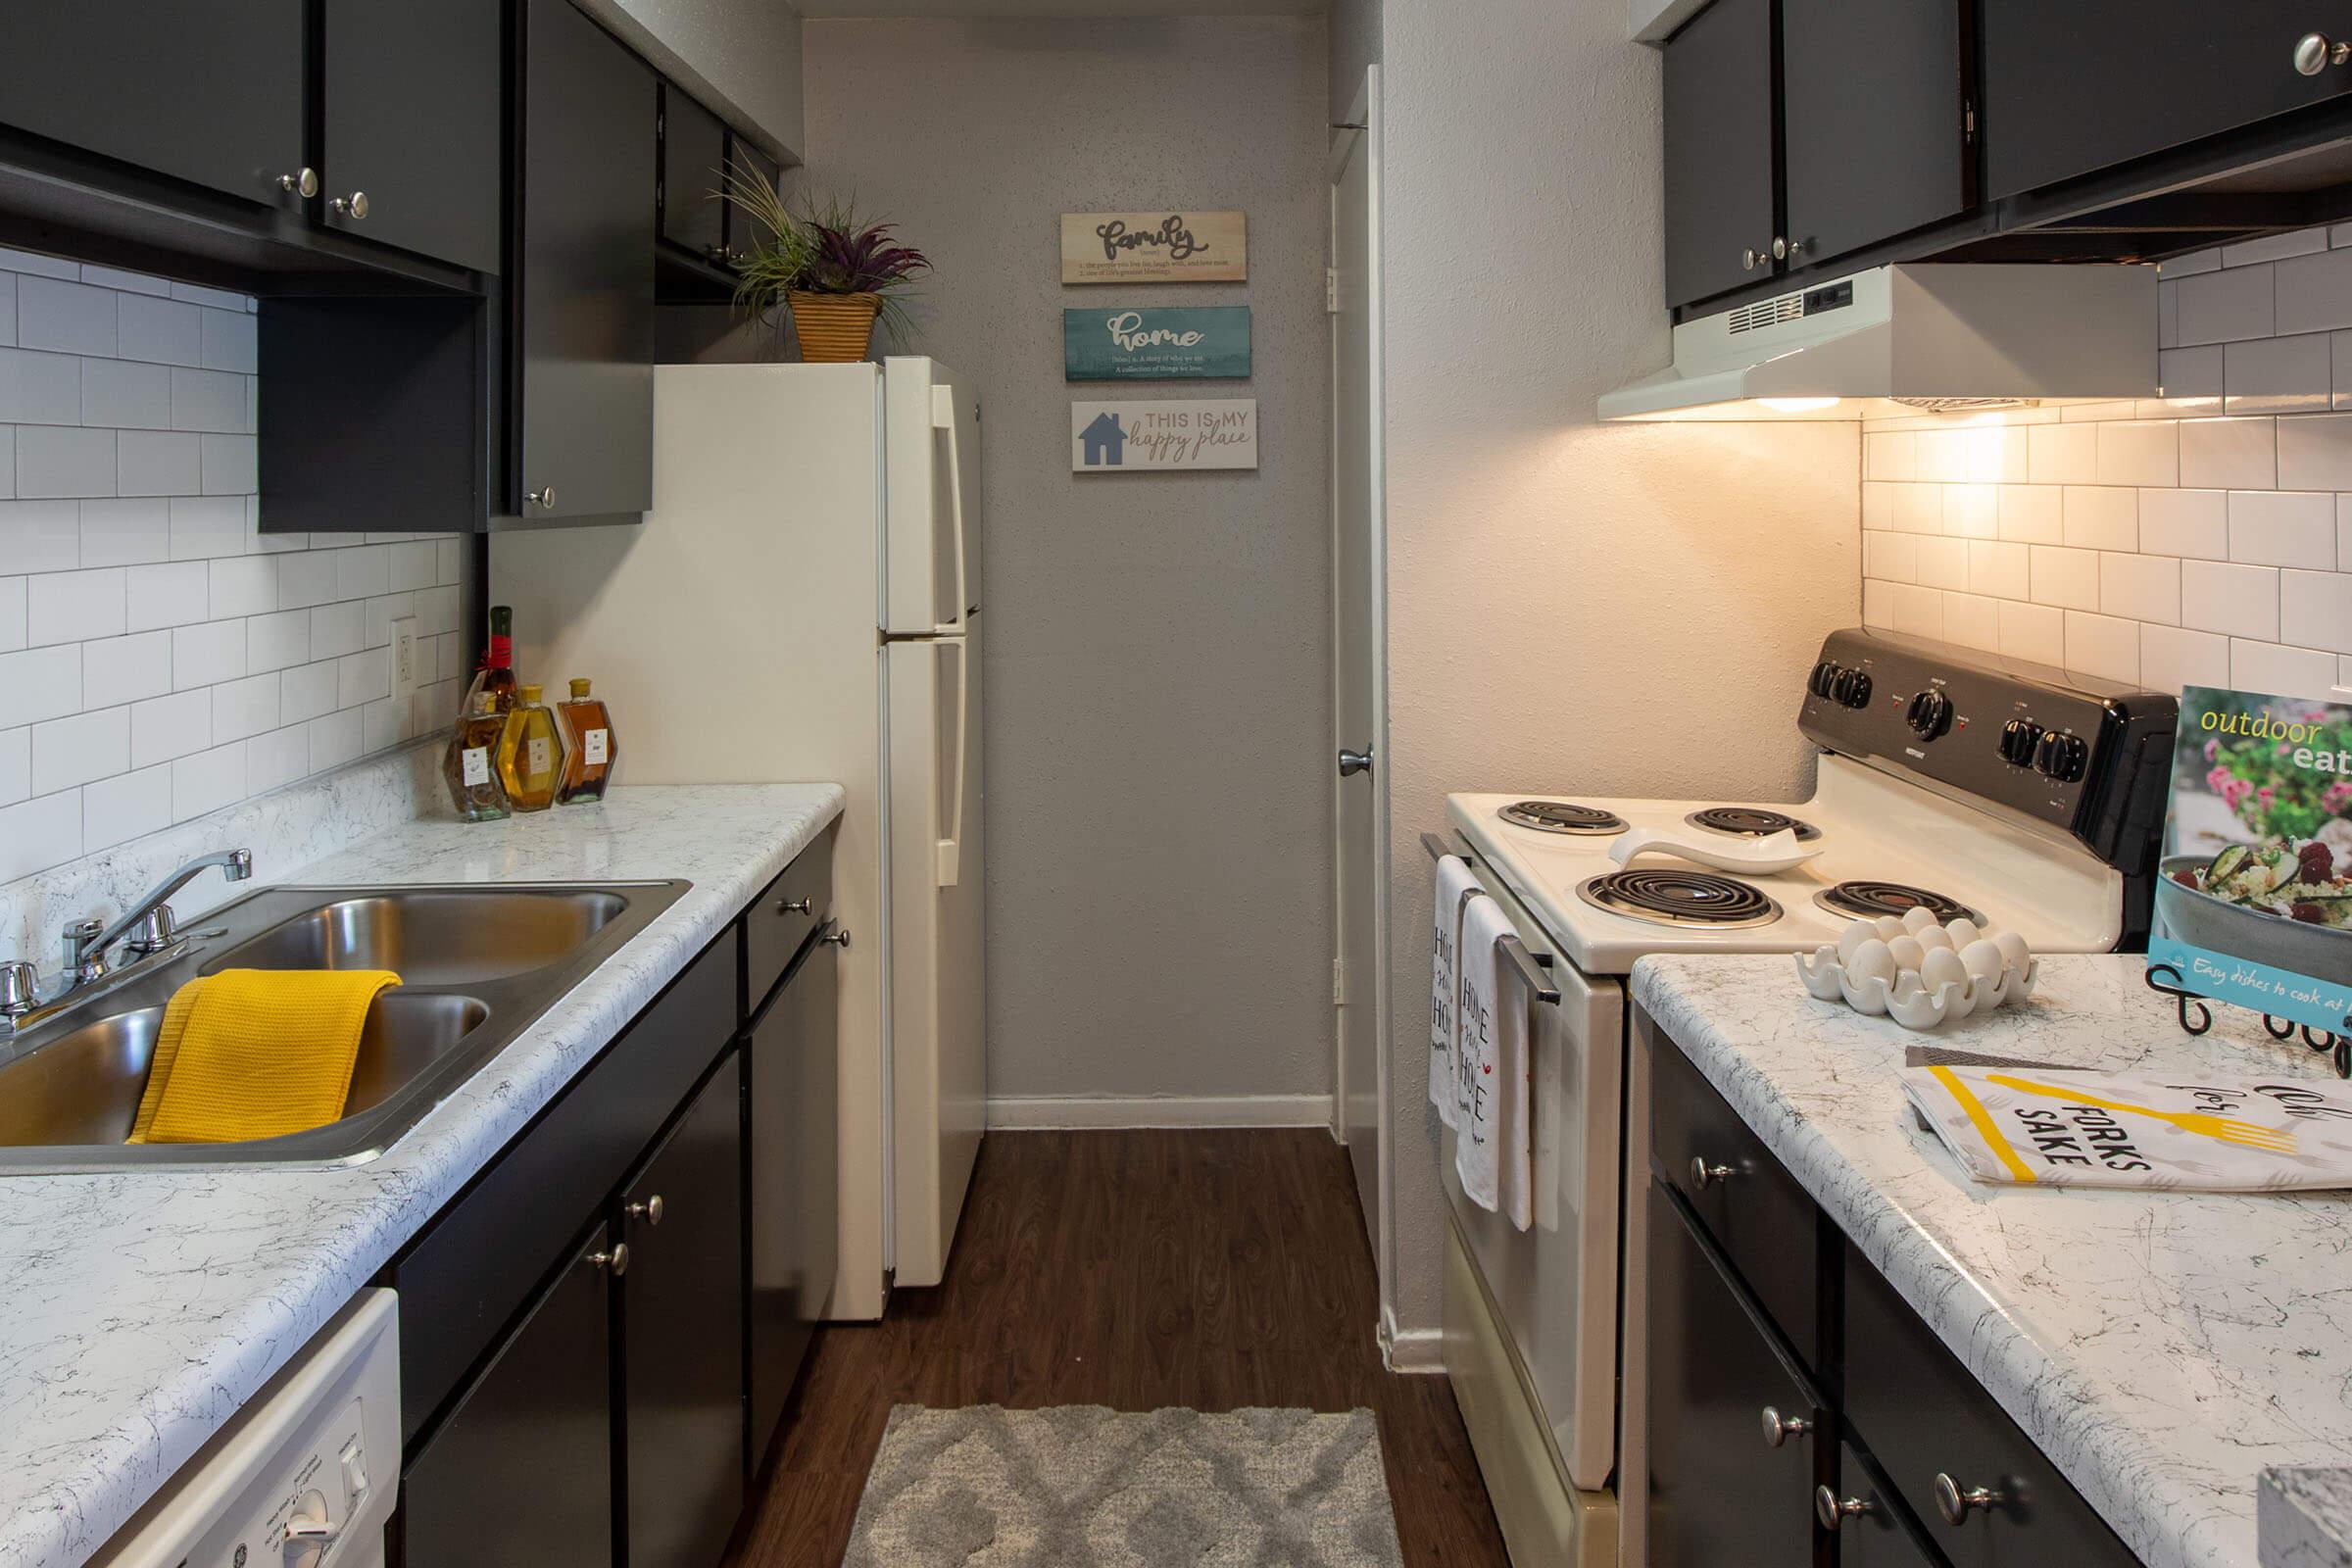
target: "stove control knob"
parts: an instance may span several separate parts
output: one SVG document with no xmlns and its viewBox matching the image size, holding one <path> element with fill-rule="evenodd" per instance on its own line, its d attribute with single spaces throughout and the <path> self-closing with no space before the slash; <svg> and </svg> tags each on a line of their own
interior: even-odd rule
<svg viewBox="0 0 2352 1568">
<path fill-rule="evenodd" d="M 1906 723 L 1923 740 L 1933 741 L 1947 731 L 1950 726 L 1953 714 L 1952 702 L 1941 690 L 1931 688 L 1916 694 L 1907 709 Z"/>
<path fill-rule="evenodd" d="M 2044 732 L 2041 726 L 2030 719 L 2009 720 L 2004 726 L 1998 744 L 1998 753 L 2003 760 L 2013 765 L 2023 767 L 2032 765 L 2035 759 L 2036 750 Z"/>
<path fill-rule="evenodd" d="M 1835 684 L 1832 695 L 1842 706 L 1850 710 L 1859 710 L 1867 707 L 1871 699 L 1873 684 L 1871 676 L 1862 670 L 1845 670 L 1840 672 Z"/>
<path fill-rule="evenodd" d="M 1838 682 L 1847 673 L 1834 662 L 1825 661 L 1816 665 L 1808 684 L 1813 695 L 1827 699 L 1833 696 Z"/>
<path fill-rule="evenodd" d="M 2080 780 L 2085 771 L 2088 746 L 2081 737 L 2050 731 L 2042 736 L 2036 749 L 2034 763 L 2037 771 L 2053 781 L 2070 783 Z"/>
</svg>

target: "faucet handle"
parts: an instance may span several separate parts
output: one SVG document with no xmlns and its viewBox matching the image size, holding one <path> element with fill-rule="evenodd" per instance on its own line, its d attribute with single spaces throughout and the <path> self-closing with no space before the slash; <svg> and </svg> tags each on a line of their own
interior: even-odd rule
<svg viewBox="0 0 2352 1568">
<path fill-rule="evenodd" d="M 68 981 L 88 982 L 101 977 L 108 971 L 103 953 L 91 950 L 91 946 L 105 933 L 106 927 L 102 921 L 93 918 L 67 922 L 61 932 L 63 961 L 61 967 Z"/>
<path fill-rule="evenodd" d="M 33 965 L 21 961 L 0 961 L 0 1017 L 12 1021 L 28 1013 L 38 1004 L 37 976 Z"/>
<path fill-rule="evenodd" d="M 124 950 L 138 956 L 147 956 L 164 951 L 178 941 L 178 929 L 173 912 L 168 904 L 158 904 L 122 939 Z"/>
</svg>

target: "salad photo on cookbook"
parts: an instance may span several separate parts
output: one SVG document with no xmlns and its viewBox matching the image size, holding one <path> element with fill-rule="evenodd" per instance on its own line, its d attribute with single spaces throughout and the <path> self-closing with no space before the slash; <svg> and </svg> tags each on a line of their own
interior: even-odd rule
<svg viewBox="0 0 2352 1568">
<path fill-rule="evenodd" d="M 2183 695 L 2149 956 L 2151 965 L 2175 970 L 2181 988 L 2320 1031 L 2352 1034 L 2352 706 L 2190 686 Z"/>
</svg>

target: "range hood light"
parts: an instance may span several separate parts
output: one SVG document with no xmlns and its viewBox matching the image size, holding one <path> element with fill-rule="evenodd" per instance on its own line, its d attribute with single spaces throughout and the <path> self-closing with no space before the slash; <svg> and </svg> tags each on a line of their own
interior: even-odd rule
<svg viewBox="0 0 2352 1568">
<path fill-rule="evenodd" d="M 1776 413 L 1790 415 L 1806 414 L 1834 407 L 1841 400 L 1835 397 L 1765 397 L 1758 400 L 1761 406 Z"/>
</svg>

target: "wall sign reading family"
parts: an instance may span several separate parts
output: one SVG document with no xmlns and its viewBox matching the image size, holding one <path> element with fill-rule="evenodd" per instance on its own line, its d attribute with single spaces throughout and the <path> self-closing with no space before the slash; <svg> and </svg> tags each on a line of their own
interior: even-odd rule
<svg viewBox="0 0 2352 1568">
<path fill-rule="evenodd" d="M 1247 378 L 1250 373 L 1250 309 L 1245 305 L 1199 308 L 1152 308 L 1125 307 L 1064 311 L 1065 379 L 1073 380 Z"/>
<path fill-rule="evenodd" d="M 1257 469 L 1257 412 L 1255 399 L 1211 401 L 1077 403 L 1071 405 L 1071 459 L 1073 472 L 1239 469 Z"/>
<path fill-rule="evenodd" d="M 1066 284 L 1147 282 L 1242 281 L 1247 279 L 1247 216 L 1240 212 L 1184 213 L 1163 211 L 1147 213 L 1061 214 L 1061 281 Z"/>
</svg>

